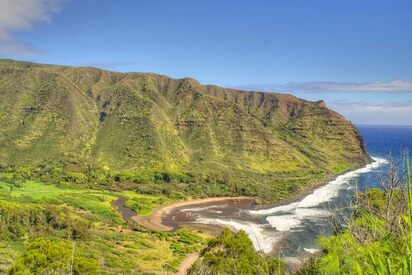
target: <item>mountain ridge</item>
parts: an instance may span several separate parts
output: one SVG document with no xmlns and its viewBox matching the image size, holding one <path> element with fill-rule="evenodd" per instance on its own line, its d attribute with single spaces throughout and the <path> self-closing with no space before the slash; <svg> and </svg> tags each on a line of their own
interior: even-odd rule
<svg viewBox="0 0 412 275">
<path fill-rule="evenodd" d="M 262 191 L 262 182 L 268 183 L 272 194 L 284 182 L 296 178 L 287 188 L 298 188 L 299 184 L 313 184 L 333 175 L 355 168 L 370 161 L 364 147 L 362 138 L 357 129 L 341 115 L 327 108 L 323 101 L 311 102 L 286 94 L 257 92 L 223 88 L 212 85 L 203 85 L 191 78 L 173 79 L 166 76 L 150 73 L 125 73 L 113 72 L 91 67 L 72 67 L 6 60 L 0 60 L 0 132 L 0 165 L 6 169 L 22 167 L 57 166 L 66 171 L 87 174 L 90 169 L 101 169 L 135 182 L 149 182 L 159 180 L 163 182 L 202 182 L 201 189 L 208 189 L 211 183 L 217 182 L 225 191 L 253 195 Z"/>
</svg>

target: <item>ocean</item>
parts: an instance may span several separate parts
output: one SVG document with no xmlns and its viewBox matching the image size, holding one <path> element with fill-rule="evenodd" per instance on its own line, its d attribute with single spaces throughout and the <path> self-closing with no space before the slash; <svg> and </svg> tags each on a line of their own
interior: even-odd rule
<svg viewBox="0 0 412 275">
<path fill-rule="evenodd" d="M 369 154 L 373 156 L 382 157 L 387 157 L 391 155 L 398 160 L 404 150 L 412 150 L 412 126 L 378 126 L 358 125 L 357 127 L 360 131 L 365 141 L 366 147 Z"/>
<path fill-rule="evenodd" d="M 222 211 L 215 211 L 222 206 L 217 205 L 214 209 L 210 206 L 197 214 L 196 223 L 212 224 L 228 226 L 236 230 L 244 230 L 250 237 L 256 249 L 277 257 L 281 257 L 287 261 L 292 263 L 307 255 L 318 252 L 317 237 L 321 235 L 328 235 L 333 234 L 330 220 L 336 213 L 335 209 L 347 208 L 350 204 L 350 199 L 356 190 L 364 190 L 375 187 L 379 187 L 379 177 L 387 172 L 387 164 L 390 157 L 396 162 L 402 162 L 402 152 L 412 148 L 412 127 L 388 126 L 369 126 L 359 125 L 358 128 L 363 136 L 368 153 L 373 157 L 374 162 L 360 169 L 343 174 L 327 184 L 317 189 L 313 193 L 308 195 L 300 201 L 268 209 L 257 210 L 241 209 L 235 215 L 231 214 L 226 216 L 221 216 Z M 189 207 L 184 211 L 191 211 Z"/>
</svg>

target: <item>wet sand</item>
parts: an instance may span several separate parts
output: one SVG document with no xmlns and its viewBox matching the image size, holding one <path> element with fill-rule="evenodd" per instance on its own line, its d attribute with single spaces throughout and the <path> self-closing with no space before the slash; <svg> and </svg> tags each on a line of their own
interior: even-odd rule
<svg viewBox="0 0 412 275">
<path fill-rule="evenodd" d="M 156 208 L 150 216 L 141 216 L 132 210 L 123 205 L 127 199 L 123 197 L 119 197 L 116 201 L 113 201 L 112 205 L 121 215 L 126 222 L 132 222 L 148 229 L 159 231 L 173 231 L 183 226 L 188 226 L 196 228 L 209 229 L 208 231 L 216 231 L 216 228 L 221 229 L 221 226 L 200 224 L 195 222 L 197 215 L 196 211 L 181 211 L 187 208 L 204 208 L 209 209 L 209 216 L 213 212 L 213 208 L 222 208 L 214 211 L 222 211 L 217 213 L 217 218 L 232 217 L 236 217 L 236 213 L 244 213 L 252 209 L 256 210 L 261 209 L 266 209 L 288 204 L 302 200 L 304 198 L 315 190 L 327 184 L 340 175 L 330 176 L 321 182 L 313 185 L 292 195 L 288 198 L 280 200 L 274 203 L 266 205 L 255 205 L 255 197 L 248 197 L 244 196 L 238 197 L 216 197 L 201 199 L 187 200 L 166 205 Z"/>
<path fill-rule="evenodd" d="M 173 231 L 183 227 L 188 227 L 201 230 L 210 234 L 219 234 L 225 226 L 235 231 L 244 230 L 249 236 L 255 248 L 275 257 L 283 256 L 289 265 L 293 265 L 299 262 L 300 257 L 307 257 L 319 252 L 315 240 L 319 234 L 328 234 L 330 209 L 339 198 L 351 192 L 348 186 L 352 186 L 354 179 L 365 173 L 369 173 L 378 166 L 363 167 L 354 172 L 347 172 L 340 178 L 330 177 L 322 182 L 271 205 L 255 205 L 255 197 L 239 197 L 235 198 L 223 197 L 184 201 L 162 206 L 154 210 L 150 216 L 144 217 L 136 215 L 131 218 L 135 223 L 146 228 L 159 231 Z M 271 208 L 281 206 L 281 207 L 267 211 L 248 211 Z M 330 187 L 319 188 L 329 183 Z M 338 196 L 337 187 L 342 194 Z M 302 201 L 302 204 L 298 203 L 290 203 Z M 329 204 L 325 203 L 331 200 Z"/>
<path fill-rule="evenodd" d="M 152 214 L 148 216 L 141 216 L 137 214 L 129 208 L 124 207 L 125 198 L 121 198 L 111 203 L 126 221 L 131 221 L 145 228 L 158 231 L 174 231 L 183 226 L 205 230 L 211 233 L 221 232 L 222 226 L 217 225 L 200 223 L 196 222 L 197 217 L 202 213 L 207 213 L 209 217 L 223 218 L 237 218 L 242 221 L 241 215 L 248 212 L 245 210 L 270 208 L 299 201 L 316 189 L 328 183 L 337 176 L 330 176 L 322 182 L 314 185 L 286 199 L 279 200 L 278 202 L 268 205 L 255 205 L 255 198 L 251 197 L 218 197 L 202 199 L 197 199 L 178 202 L 162 206 L 154 210 Z M 251 216 L 243 217 L 244 220 L 251 219 Z"/>
<path fill-rule="evenodd" d="M 196 228 L 211 229 L 210 231 L 216 231 L 216 226 L 210 226 L 202 224 L 195 224 L 196 216 L 196 210 L 205 208 L 219 215 L 225 214 L 228 215 L 235 215 L 239 209 L 251 209 L 253 206 L 254 198 L 250 197 L 219 197 L 217 198 L 212 198 L 192 200 L 184 201 L 162 206 L 154 210 L 150 216 L 144 217 L 137 215 L 133 216 L 131 219 L 139 225 L 146 228 L 159 231 L 174 231 L 183 226 L 188 226 Z M 195 209 L 195 211 L 185 211 L 186 208 Z M 214 210 L 214 208 L 219 208 L 218 210 Z"/>
<path fill-rule="evenodd" d="M 323 181 L 297 193 L 286 199 L 282 199 L 274 203 L 266 205 L 255 205 L 255 197 L 229 197 L 211 198 L 187 201 L 172 204 L 161 207 L 153 212 L 154 218 L 150 219 L 152 224 L 146 224 L 141 226 L 145 227 L 150 226 L 157 228 L 156 230 L 161 230 L 174 231 L 183 226 L 189 227 L 197 229 L 202 229 L 211 233 L 220 232 L 224 226 L 220 225 L 199 223 L 195 221 L 199 215 L 206 213 L 208 217 L 223 218 L 243 220 L 250 220 L 255 217 L 249 216 L 243 216 L 249 210 L 267 209 L 296 202 L 301 200 L 318 188 L 327 184 L 338 176 L 331 176 Z"/>
<path fill-rule="evenodd" d="M 200 228 L 212 228 L 201 223 L 195 223 L 200 214 L 208 213 L 209 216 L 218 218 L 224 217 L 239 218 L 245 212 L 241 210 L 248 210 L 253 208 L 254 199 L 249 197 L 244 197 L 242 198 L 221 198 L 217 200 L 195 201 L 189 204 L 185 204 L 180 206 L 176 206 L 171 208 L 161 216 L 161 223 L 166 226 L 168 226 L 172 230 L 176 230 L 182 226 L 186 226 Z"/>
<path fill-rule="evenodd" d="M 182 201 L 166 205 L 156 208 L 150 216 L 141 216 L 130 209 L 124 206 L 126 198 L 120 197 L 112 203 L 113 207 L 120 213 L 126 222 L 132 222 L 147 229 L 159 231 L 174 231 L 182 227 L 188 227 L 196 229 L 200 229 L 208 232 L 214 234 L 221 232 L 223 226 L 212 224 L 207 224 L 195 222 L 201 213 L 207 213 L 209 217 L 224 218 L 237 218 L 242 220 L 241 216 L 248 211 L 244 210 L 272 208 L 276 206 L 288 204 L 292 202 L 299 201 L 314 190 L 326 184 L 335 177 L 331 177 L 326 180 L 307 189 L 287 199 L 279 200 L 278 202 L 268 205 L 255 205 L 255 197 L 215 197 L 211 198 Z M 252 216 L 242 218 L 249 221 Z"/>
<path fill-rule="evenodd" d="M 206 211 L 209 217 L 223 218 L 227 217 L 230 219 L 248 212 L 246 210 L 270 208 L 295 202 L 300 200 L 318 188 L 326 184 L 335 177 L 329 177 L 328 179 L 296 194 L 287 199 L 282 199 L 275 203 L 268 205 L 255 205 L 255 197 L 218 197 L 202 199 L 197 199 L 178 202 L 162 206 L 154 210 L 151 215 L 145 217 L 137 215 L 130 217 L 132 221 L 145 228 L 158 231 L 174 231 L 182 227 L 187 227 L 204 230 L 212 234 L 220 233 L 224 226 L 212 224 L 197 223 L 196 219 L 201 213 Z M 250 219 L 253 217 L 249 216 L 244 219 Z M 237 217 L 241 220 L 243 218 Z"/>
</svg>

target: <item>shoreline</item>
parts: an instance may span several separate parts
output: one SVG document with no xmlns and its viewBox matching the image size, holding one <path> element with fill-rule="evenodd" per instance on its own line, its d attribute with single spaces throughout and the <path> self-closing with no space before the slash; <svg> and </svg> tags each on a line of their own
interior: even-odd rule
<svg viewBox="0 0 412 275">
<path fill-rule="evenodd" d="M 371 161 L 367 162 L 362 165 L 348 170 L 340 173 L 336 175 L 332 175 L 328 176 L 328 178 L 306 189 L 301 191 L 294 195 L 293 195 L 289 198 L 282 199 L 277 202 L 271 203 L 272 204 L 259 205 L 255 205 L 253 206 L 254 210 L 259 210 L 277 207 L 280 206 L 293 203 L 301 200 L 312 193 L 317 189 L 327 185 L 328 184 L 336 179 L 340 176 L 350 172 L 352 172 L 367 166 L 368 165 L 375 162 L 375 161 L 371 156 Z"/>
<path fill-rule="evenodd" d="M 328 184 L 332 181 L 334 180 L 341 175 L 342 175 L 356 170 L 360 168 L 354 168 L 356 169 L 349 170 L 345 172 L 343 172 L 335 176 L 329 176 L 328 179 L 323 180 L 319 183 L 313 185 L 308 188 L 297 193 L 288 198 L 282 199 L 276 202 L 268 204 L 263 205 L 259 205 L 255 204 L 253 207 L 254 210 L 259 210 L 277 207 L 280 206 L 293 203 L 301 200 L 315 191 L 315 190 Z"/>
<path fill-rule="evenodd" d="M 238 197 L 213 197 L 201 199 L 191 199 L 183 201 L 179 201 L 171 204 L 164 205 L 154 209 L 151 215 L 147 216 L 143 216 L 137 215 L 133 216 L 130 220 L 137 223 L 138 225 L 151 230 L 162 231 L 171 231 L 175 228 L 162 224 L 162 218 L 169 213 L 175 209 L 180 207 L 184 207 L 193 205 L 210 203 L 226 201 L 249 200 L 254 201 L 256 197 L 240 196 Z"/>
<path fill-rule="evenodd" d="M 252 204 L 252 209 L 258 210 L 271 208 L 296 202 L 301 200 L 312 193 L 317 189 L 322 187 L 344 174 L 357 170 L 375 161 L 371 161 L 363 165 L 329 177 L 321 182 L 310 187 L 288 198 L 282 199 L 271 204 L 259 205 L 255 204 L 256 197 L 249 196 L 229 197 L 214 197 L 199 199 L 191 199 L 177 202 L 157 207 L 153 211 L 149 216 L 144 216 L 136 215 L 130 218 L 130 220 L 143 227 L 147 229 L 158 231 L 174 231 L 173 227 L 162 224 L 162 218 L 177 208 L 188 206 L 203 204 L 226 201 L 246 200 L 250 200 Z M 197 229 L 202 228 L 211 233 L 219 231 L 215 229 L 225 227 L 218 225 L 204 225 L 200 226 L 195 223 L 188 223 L 183 225 Z"/>
</svg>

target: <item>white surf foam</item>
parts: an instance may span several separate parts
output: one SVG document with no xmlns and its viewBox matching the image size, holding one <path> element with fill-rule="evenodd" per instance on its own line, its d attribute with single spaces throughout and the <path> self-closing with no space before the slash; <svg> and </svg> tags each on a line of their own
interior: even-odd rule
<svg viewBox="0 0 412 275">
<path fill-rule="evenodd" d="M 294 215 L 280 215 L 276 216 L 270 216 L 266 218 L 267 222 L 271 225 L 272 228 L 274 228 L 279 231 L 288 231 L 292 228 L 300 227 L 299 226 L 303 223 Z"/>
<path fill-rule="evenodd" d="M 327 217 L 331 215 L 332 213 L 329 211 L 325 209 L 313 208 L 302 208 L 300 207 L 295 209 L 295 214 L 298 218 L 311 217 Z"/>
<path fill-rule="evenodd" d="M 212 205 L 213 206 L 197 207 L 191 207 L 190 209 L 190 207 L 179 210 L 181 212 L 198 212 L 211 209 L 221 208 L 220 206 L 216 206 Z"/>
<path fill-rule="evenodd" d="M 314 254 L 320 251 L 320 249 L 314 248 L 303 248 L 303 250 L 312 254 Z"/>
<path fill-rule="evenodd" d="M 294 211 L 298 205 L 300 203 L 298 202 L 294 202 L 292 203 L 275 207 L 274 208 L 257 210 L 250 210 L 249 212 L 250 214 L 259 215 L 265 215 L 272 214 L 280 212 L 287 212 Z"/>
<path fill-rule="evenodd" d="M 288 231 L 293 228 L 297 228 L 301 226 L 303 220 L 309 217 L 313 219 L 317 217 L 326 217 L 331 215 L 330 211 L 320 209 L 310 208 L 296 208 L 293 214 L 289 214 L 273 215 L 266 217 L 267 222 L 274 228 L 279 231 Z"/>
<path fill-rule="evenodd" d="M 349 172 L 339 176 L 334 180 L 323 186 L 315 190 L 304 198 L 299 202 L 295 202 L 290 204 L 278 206 L 273 208 L 260 210 L 253 210 L 249 211 L 250 214 L 257 215 L 266 215 L 279 213 L 284 212 L 295 212 L 299 208 L 311 208 L 316 207 L 326 202 L 330 201 L 334 198 L 338 196 L 340 190 L 345 187 L 345 184 L 349 183 L 349 181 L 361 175 L 362 174 L 367 173 L 378 168 L 382 165 L 387 162 L 385 159 L 373 157 L 374 163 L 369 164 L 364 167 L 354 171 Z"/>
<path fill-rule="evenodd" d="M 307 196 L 299 203 L 298 207 L 314 207 L 318 206 L 323 203 L 330 201 L 334 198 L 338 196 L 340 189 L 351 180 L 361 175 L 362 174 L 367 173 L 379 167 L 383 164 L 387 162 L 385 159 L 379 158 L 373 158 L 374 162 L 354 171 L 349 172 L 339 176 L 334 180 L 323 186 L 317 189 L 311 194 Z"/>
<path fill-rule="evenodd" d="M 385 159 L 375 157 L 373 163 L 367 165 L 363 168 L 340 175 L 336 179 L 317 189 L 300 201 L 268 209 L 256 210 L 250 210 L 249 214 L 260 216 L 266 216 L 267 225 L 243 221 L 228 220 L 199 217 L 196 222 L 228 226 L 236 231 L 240 230 L 244 230 L 251 239 L 256 250 L 261 250 L 266 253 L 271 252 L 274 244 L 280 241 L 285 231 L 292 231 L 302 226 L 303 220 L 308 219 L 315 220 L 319 218 L 330 216 L 332 213 L 319 207 L 324 203 L 330 201 L 338 195 L 340 190 L 347 187 L 348 183 L 353 179 L 365 173 L 375 170 L 387 162 Z M 310 253 L 315 253 L 317 250 L 310 248 L 304 248 L 304 250 Z M 265 230 L 265 226 L 269 226 L 277 230 L 273 232 Z"/>
<path fill-rule="evenodd" d="M 256 250 L 261 251 L 265 253 L 269 253 L 273 249 L 273 245 L 280 239 L 280 236 L 270 236 L 269 234 L 265 234 L 263 225 L 250 222 L 230 220 L 217 219 L 205 218 L 199 218 L 195 221 L 197 222 L 209 224 L 223 225 L 231 228 L 236 231 L 243 230 L 247 233 L 253 244 Z"/>
</svg>

